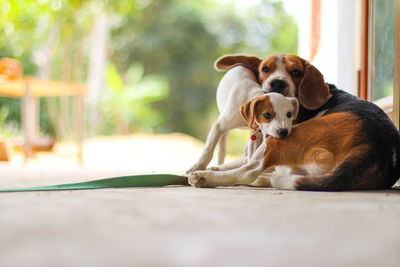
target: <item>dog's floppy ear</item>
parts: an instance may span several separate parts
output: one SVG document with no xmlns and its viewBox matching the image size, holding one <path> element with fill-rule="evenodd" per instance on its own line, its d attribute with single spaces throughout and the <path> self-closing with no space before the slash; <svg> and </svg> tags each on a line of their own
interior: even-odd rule
<svg viewBox="0 0 400 267">
<path fill-rule="evenodd" d="M 292 97 L 287 97 L 291 102 L 294 108 L 293 109 L 293 114 L 292 112 L 293 119 L 294 121 L 297 117 L 299 112 L 299 103 L 297 99 L 298 98 Z"/>
<path fill-rule="evenodd" d="M 230 69 L 236 66 L 241 65 L 249 69 L 255 73 L 255 74 L 257 78 L 259 74 L 258 70 L 258 67 L 262 60 L 254 56 L 238 55 L 227 55 L 219 58 L 218 58 L 214 64 L 215 69 L 219 71 L 225 71 Z"/>
<path fill-rule="evenodd" d="M 245 125 L 249 127 L 253 127 L 253 124 L 255 116 L 255 109 L 258 103 L 262 101 L 263 100 L 257 99 L 253 99 L 248 101 L 240 107 L 240 113 L 244 121 L 245 121 Z"/>
<path fill-rule="evenodd" d="M 299 85 L 298 90 L 298 99 L 301 105 L 306 109 L 313 110 L 317 109 L 327 102 L 331 96 L 331 94 L 329 90 L 329 86 L 324 82 L 323 75 L 319 72 L 320 71 L 308 62 L 306 62 L 304 76 Z"/>
</svg>

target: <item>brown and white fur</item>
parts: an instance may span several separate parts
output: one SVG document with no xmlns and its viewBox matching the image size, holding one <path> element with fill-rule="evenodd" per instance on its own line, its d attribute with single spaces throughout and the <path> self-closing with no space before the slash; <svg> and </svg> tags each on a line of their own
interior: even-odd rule
<svg viewBox="0 0 400 267">
<path fill-rule="evenodd" d="M 290 55 L 274 55 L 255 64 L 240 57 L 228 56 L 219 61 L 226 69 L 238 65 L 246 66 L 258 75 L 261 85 L 269 91 L 276 91 L 285 95 L 296 96 L 300 104 L 299 114 L 296 120 L 298 124 L 294 127 L 290 136 L 285 139 L 268 138 L 258 148 L 249 162 L 241 167 L 233 170 L 225 171 L 197 171 L 189 175 L 189 180 L 192 185 L 199 187 L 210 187 L 242 184 L 247 185 L 268 186 L 271 181 L 272 186 L 280 189 L 321 190 L 329 191 L 363 189 L 377 189 L 390 188 L 398 179 L 400 175 L 400 135 L 398 130 L 384 112 L 374 104 L 356 97 L 324 82 L 322 75 L 318 70 L 306 61 L 296 56 Z M 288 76 L 280 78 L 279 86 L 273 86 L 270 78 L 273 74 L 275 69 L 284 68 L 289 75 L 294 87 L 294 92 L 290 82 L 286 81 Z M 259 117 L 260 112 L 257 107 L 241 113 L 248 124 L 252 117 Z M 273 173 L 263 172 L 272 167 L 276 168 Z"/>
<path fill-rule="evenodd" d="M 265 92 L 277 92 L 289 97 L 297 97 L 301 106 L 309 110 L 314 110 L 326 103 L 331 96 L 328 85 L 324 82 L 323 75 L 311 64 L 307 61 L 295 55 L 287 54 L 276 54 L 263 59 L 252 56 L 236 55 L 230 55 L 224 56 L 218 59 L 215 64 L 216 69 L 221 71 L 230 69 L 236 66 L 243 66 L 252 71 L 258 78 L 260 84 Z"/>
<path fill-rule="evenodd" d="M 285 138 L 291 134 L 293 121 L 297 116 L 299 108 L 298 102 L 296 98 L 286 97 L 277 93 L 271 93 L 252 99 L 240 107 L 240 112 L 247 126 L 252 128 L 255 125 L 260 128 L 263 136 L 269 139 L 281 139 Z M 193 186 L 210 187 L 225 185 L 236 185 L 240 184 L 247 185 L 252 185 L 256 178 L 260 176 L 264 170 L 263 164 L 260 160 L 265 152 L 265 142 L 259 146 L 254 154 L 248 162 L 236 168 L 228 169 L 216 169 L 204 171 L 197 171 L 189 174 L 189 181 Z M 265 186 L 269 185 L 269 179 L 260 178 L 254 185 Z"/>
<path fill-rule="evenodd" d="M 317 69 L 306 61 L 294 55 L 274 55 L 262 60 L 254 56 L 234 55 L 228 55 L 217 59 L 214 66 L 217 70 L 222 71 L 228 70 L 221 80 L 217 90 L 217 105 L 220 111 L 220 115 L 216 122 L 214 122 L 208 135 L 205 146 L 199 159 L 186 173 L 206 169 L 213 156 L 216 145 L 218 144 L 218 164 L 223 164 L 226 153 L 226 138 L 230 131 L 236 128 L 240 128 L 245 126 L 239 113 L 239 107 L 247 101 L 268 92 L 276 92 L 291 97 L 298 97 L 301 104 L 306 107 L 311 108 L 319 107 L 330 96 L 328 90 L 320 90 L 321 84 L 324 85 L 322 76 Z M 261 144 L 262 138 L 258 137 L 255 142 L 249 141 L 246 151 L 246 155 L 242 158 L 233 162 L 216 167 L 213 169 L 226 169 L 235 168 L 246 163 L 248 159 L 252 156 L 257 147 Z M 257 132 L 252 131 L 250 135 L 257 134 Z"/>
<path fill-rule="evenodd" d="M 202 187 L 229 186 L 237 185 L 270 186 L 280 189 L 306 189 L 318 186 L 323 189 L 324 183 L 330 183 L 328 190 L 341 189 L 339 184 L 335 185 L 332 181 L 343 173 L 348 167 L 344 165 L 354 160 L 360 160 L 360 156 L 371 148 L 365 136 L 359 134 L 362 121 L 352 114 L 347 112 L 331 114 L 304 122 L 295 126 L 290 136 L 284 139 L 277 139 L 269 136 L 258 149 L 249 162 L 240 168 L 227 171 L 198 171 L 191 174 L 188 179 L 192 185 Z M 259 124 L 264 136 L 269 134 L 264 126 L 263 115 L 266 99 L 261 97 L 250 101 L 241 108 L 241 112 L 248 125 L 252 124 L 254 119 Z M 361 180 L 354 184 L 352 189 L 370 189 L 374 187 L 376 182 L 363 177 L 367 180 Z M 271 167 L 275 168 L 275 172 L 269 173 L 264 172 Z"/>
<path fill-rule="evenodd" d="M 254 120 L 261 128 L 263 135 L 268 137 L 264 143 L 259 147 L 250 161 L 245 165 L 238 169 L 227 171 L 197 171 L 189 176 L 190 183 L 195 186 L 207 187 L 240 185 L 269 186 L 271 183 L 273 187 L 281 189 L 295 189 L 296 185 L 297 179 L 307 179 L 308 176 L 319 176 L 330 172 L 335 165 L 339 162 L 343 162 L 351 147 L 354 142 L 354 137 L 359 125 L 354 123 L 353 119 L 350 114 L 343 116 L 339 114 L 333 114 L 334 118 L 328 116 L 302 123 L 293 128 L 292 134 L 285 139 L 281 140 L 268 136 L 268 127 L 270 123 L 264 119 L 262 115 L 269 104 L 269 100 L 266 95 L 258 98 L 251 100 L 241 107 L 241 114 L 248 125 L 252 125 Z M 341 127 L 346 128 L 346 131 L 334 131 L 333 127 Z M 269 167 L 275 167 L 275 171 L 271 173 L 264 173 Z M 310 132 L 315 133 L 315 136 L 311 136 Z"/>
</svg>

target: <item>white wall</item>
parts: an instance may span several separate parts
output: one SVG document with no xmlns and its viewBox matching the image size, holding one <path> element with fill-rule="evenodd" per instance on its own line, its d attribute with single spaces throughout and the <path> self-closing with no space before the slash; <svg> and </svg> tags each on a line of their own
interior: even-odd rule
<svg viewBox="0 0 400 267">
<path fill-rule="evenodd" d="M 311 0 L 283 0 L 284 6 L 287 12 L 294 17 L 297 22 L 298 26 L 298 55 L 303 58 L 309 60 L 310 56 L 310 49 L 311 27 Z"/>
<path fill-rule="evenodd" d="M 321 0 L 321 35 L 319 49 L 313 63 L 323 74 L 326 82 L 333 83 L 339 88 L 347 91 L 353 94 L 357 94 L 357 60 L 359 32 L 357 21 L 358 7 L 357 1 L 339 0 Z M 296 12 L 291 10 L 291 8 L 286 8 L 290 13 L 295 16 L 299 26 L 299 43 L 298 48 L 300 56 L 306 59 L 310 59 L 311 35 L 311 0 L 300 0 L 302 7 L 302 15 L 295 15 Z M 285 0 L 285 8 L 291 1 Z"/>
</svg>

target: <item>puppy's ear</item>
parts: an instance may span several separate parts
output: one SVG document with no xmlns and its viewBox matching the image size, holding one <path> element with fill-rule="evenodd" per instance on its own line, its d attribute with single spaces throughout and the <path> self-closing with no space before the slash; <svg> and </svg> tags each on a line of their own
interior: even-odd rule
<svg viewBox="0 0 400 267">
<path fill-rule="evenodd" d="M 258 103 L 262 101 L 259 99 L 253 99 L 248 101 L 240 107 L 240 113 L 242 117 L 245 122 L 245 125 L 249 127 L 253 127 L 253 124 L 255 116 L 255 109 Z"/>
<path fill-rule="evenodd" d="M 293 119 L 294 121 L 297 117 L 299 112 L 299 103 L 297 99 L 298 98 L 292 97 L 287 97 L 291 102 L 293 106 L 293 110 L 292 115 L 293 115 Z"/>
<path fill-rule="evenodd" d="M 218 58 L 214 64 L 215 69 L 219 71 L 225 71 L 230 69 L 236 66 L 241 65 L 249 69 L 255 73 L 255 74 L 257 78 L 259 74 L 258 69 L 258 67 L 262 60 L 254 56 L 236 55 L 227 55 L 219 58 Z"/>
<path fill-rule="evenodd" d="M 306 65 L 303 79 L 301 81 L 298 88 L 298 98 L 301 105 L 306 109 L 313 110 L 317 109 L 327 102 L 331 96 L 331 94 L 329 90 L 329 86 L 324 82 L 323 75 L 312 65 L 308 62 L 305 62 Z"/>
</svg>

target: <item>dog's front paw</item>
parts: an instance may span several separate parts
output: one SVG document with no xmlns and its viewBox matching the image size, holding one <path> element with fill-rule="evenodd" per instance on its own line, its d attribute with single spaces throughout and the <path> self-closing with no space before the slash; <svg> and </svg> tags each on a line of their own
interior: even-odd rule
<svg viewBox="0 0 400 267">
<path fill-rule="evenodd" d="M 189 174 L 188 177 L 189 184 L 190 184 L 195 187 L 199 188 L 212 187 L 208 185 L 207 186 L 206 179 L 202 176 L 201 172 L 193 172 Z"/>
</svg>

